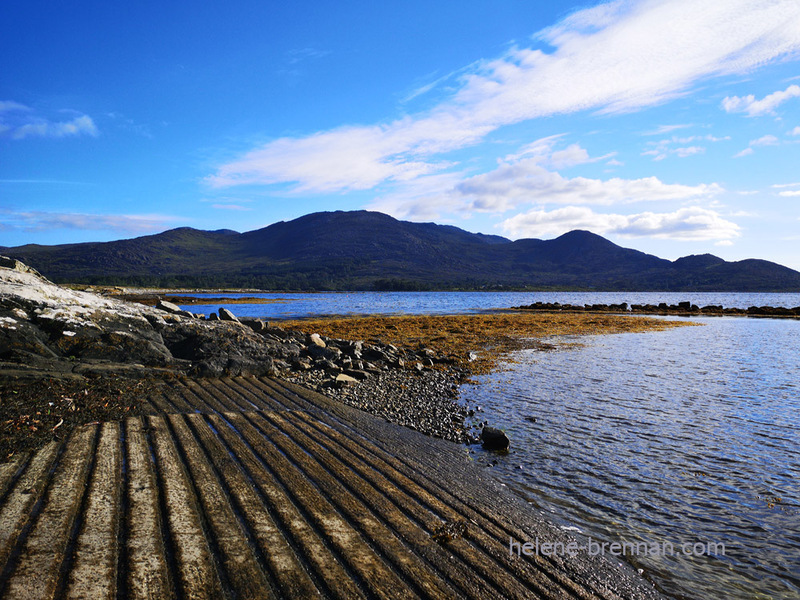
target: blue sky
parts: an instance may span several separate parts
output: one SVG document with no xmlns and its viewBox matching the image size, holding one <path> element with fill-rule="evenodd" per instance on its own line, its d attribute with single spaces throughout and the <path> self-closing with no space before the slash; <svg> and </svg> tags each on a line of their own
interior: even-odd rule
<svg viewBox="0 0 800 600">
<path fill-rule="evenodd" d="M 731 261 L 756 256 L 800 269 L 800 4 L 795 0 L 631 0 L 596 3 L 461 0 L 457 2 L 188 2 L 54 2 L 7 0 L 0 27 L 0 245 L 102 241 L 155 233 L 179 226 L 246 231 L 320 210 L 376 209 L 402 219 L 453 224 L 464 229 L 509 237 L 551 238 L 575 228 L 588 229 L 619 243 L 667 258 L 710 252 Z"/>
</svg>

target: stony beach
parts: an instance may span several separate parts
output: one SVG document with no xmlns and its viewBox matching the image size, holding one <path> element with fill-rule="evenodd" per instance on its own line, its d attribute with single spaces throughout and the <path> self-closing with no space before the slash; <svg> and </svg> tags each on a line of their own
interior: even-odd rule
<svg viewBox="0 0 800 600">
<path fill-rule="evenodd" d="M 461 442 L 475 442 L 482 424 L 479 408 L 459 405 L 456 386 L 472 375 L 493 368 L 508 351 L 521 348 L 552 349 L 552 336 L 645 330 L 674 326 L 671 322 L 607 315 L 494 314 L 490 315 L 309 320 L 276 324 L 242 320 L 221 308 L 216 320 L 202 319 L 167 302 L 148 307 L 55 286 L 18 262 L 0 265 L 0 428 L 0 597 L 210 597 L 377 597 L 658 598 L 658 592 L 627 565 L 591 556 L 518 556 L 509 552 L 509 542 L 544 539 L 569 545 L 571 537 L 532 513 L 527 505 L 470 462 Z"/>
</svg>

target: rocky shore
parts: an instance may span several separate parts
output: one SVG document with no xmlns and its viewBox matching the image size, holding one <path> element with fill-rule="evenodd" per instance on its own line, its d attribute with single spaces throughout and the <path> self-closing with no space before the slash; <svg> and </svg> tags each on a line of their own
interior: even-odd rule
<svg viewBox="0 0 800 600">
<path fill-rule="evenodd" d="M 543 334 L 636 331 L 676 325 L 627 317 L 509 315 L 407 319 L 304 322 L 311 330 L 239 319 L 222 307 L 213 319 L 204 319 L 163 300 L 152 308 L 58 287 L 21 263 L 0 258 L 0 569 L 0 597 L 191 598 L 247 597 L 434 598 L 536 597 L 549 598 L 656 599 L 662 595 L 627 564 L 581 552 L 578 556 L 514 554 L 508 547 L 537 539 L 578 547 L 575 538 L 531 511 L 529 506 L 465 458 L 463 448 L 418 432 L 458 441 L 469 439 L 468 418 L 480 419 L 480 411 L 458 406 L 454 393 L 458 382 L 503 350 L 522 347 L 549 348 L 534 337 Z M 501 451 L 508 440 L 492 438 Z"/>
<path fill-rule="evenodd" d="M 765 317 L 800 317 L 800 306 L 791 308 L 767 306 L 751 306 L 747 308 L 725 307 L 718 305 L 708 305 L 701 307 L 688 301 L 675 304 L 660 303 L 656 304 L 630 304 L 626 303 L 612 304 L 590 304 L 580 305 L 539 302 L 512 308 L 515 310 L 540 311 L 547 312 L 578 312 L 640 314 L 645 315 L 706 316 L 742 316 Z"/>
<path fill-rule="evenodd" d="M 0 405 L 0 427 L 6 436 L 40 440 L 67 433 L 70 428 L 84 422 L 119 418 L 121 413 L 137 414 L 136 389 L 130 381 L 151 382 L 170 379 L 245 376 L 279 377 L 299 383 L 336 400 L 423 433 L 462 443 L 479 442 L 483 426 L 479 407 L 465 407 L 457 400 L 458 385 L 470 376 L 493 369 L 499 357 L 518 349 L 550 350 L 554 347 L 539 340 L 544 336 L 640 331 L 677 325 L 660 321 L 615 316 L 506 314 L 488 315 L 381 317 L 282 322 L 280 326 L 257 319 L 240 319 L 224 306 L 207 317 L 182 309 L 168 300 L 148 298 L 147 305 L 57 286 L 20 262 L 0 257 L 0 393 L 13 400 Z M 24 385 L 19 382 L 34 379 L 49 381 L 46 386 Z M 84 403 L 69 403 L 77 396 Z"/>
<path fill-rule="evenodd" d="M 479 434 L 466 409 L 457 402 L 457 386 L 469 373 L 460 365 L 470 360 L 424 348 L 411 349 L 378 342 L 366 343 L 281 328 L 257 319 L 239 319 L 224 307 L 207 319 L 163 300 L 148 306 L 59 287 L 18 261 L 0 258 L 0 394 L 9 399 L 0 405 L 0 427 L 8 443 L 2 448 L 6 453 L 16 445 L 30 446 L 35 440 L 45 441 L 68 431 L 80 423 L 137 414 L 136 391 L 164 379 L 250 375 L 279 376 L 296 381 L 350 405 L 427 434 L 463 443 L 477 440 Z M 42 384 L 28 384 L 32 380 L 47 381 Z"/>
</svg>

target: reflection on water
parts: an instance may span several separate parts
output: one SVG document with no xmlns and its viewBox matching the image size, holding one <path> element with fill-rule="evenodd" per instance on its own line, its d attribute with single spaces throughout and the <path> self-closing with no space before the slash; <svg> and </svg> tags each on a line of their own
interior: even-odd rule
<svg viewBox="0 0 800 600">
<path fill-rule="evenodd" d="M 510 370 L 480 377 L 481 385 L 463 386 L 462 398 L 485 407 L 488 420 L 511 434 L 513 453 L 499 460 L 499 474 L 518 492 L 565 525 L 578 527 L 586 536 L 618 542 L 724 543 L 725 556 L 637 556 L 630 558 L 669 593 L 696 598 L 800 598 L 800 358 L 797 347 L 800 321 L 735 318 L 700 318 L 705 327 L 679 328 L 662 332 L 588 337 L 578 340 L 585 345 L 548 353 L 518 352 Z"/>
</svg>

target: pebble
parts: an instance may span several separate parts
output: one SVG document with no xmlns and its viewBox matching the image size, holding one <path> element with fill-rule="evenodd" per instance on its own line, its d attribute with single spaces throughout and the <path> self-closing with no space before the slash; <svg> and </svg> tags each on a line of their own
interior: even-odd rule
<svg viewBox="0 0 800 600">
<path fill-rule="evenodd" d="M 411 428 L 426 434 L 460 443 L 474 443 L 477 437 L 469 432 L 473 425 L 466 422 L 468 411 L 457 401 L 458 385 L 465 375 L 458 368 L 445 371 L 428 371 L 421 373 L 414 373 L 402 370 L 391 370 L 382 372 L 353 386 L 340 388 L 330 384 L 331 377 L 319 371 L 294 372 L 286 376 L 297 383 L 301 383 L 343 403 L 381 417 L 391 422 Z"/>
</svg>

